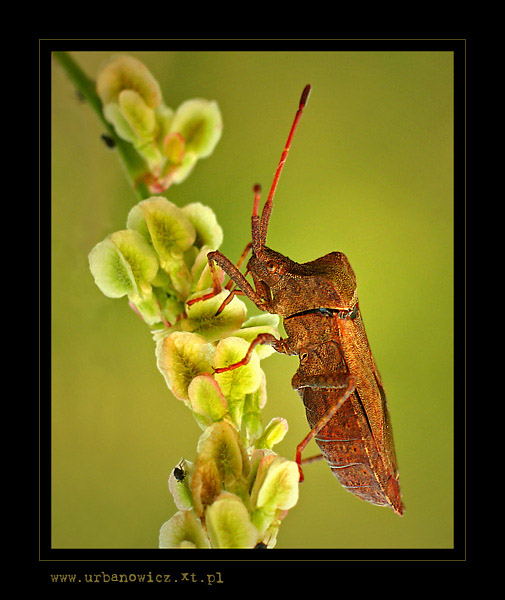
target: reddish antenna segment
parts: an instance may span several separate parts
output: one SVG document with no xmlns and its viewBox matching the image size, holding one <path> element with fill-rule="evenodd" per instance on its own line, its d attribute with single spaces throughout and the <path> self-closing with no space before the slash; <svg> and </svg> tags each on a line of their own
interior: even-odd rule
<svg viewBox="0 0 505 600">
<path fill-rule="evenodd" d="M 281 158 L 277 167 L 274 177 L 267 200 L 262 211 L 260 227 L 260 246 L 264 246 L 266 241 L 266 235 L 270 216 L 273 204 L 273 199 L 278 182 L 292 142 L 293 136 L 309 96 L 311 88 L 311 85 L 306 85 L 302 93 L 299 104 L 285 147 L 282 153 Z M 258 194 L 259 190 L 255 189 L 255 209 L 257 212 Z M 253 210 L 253 215 L 255 214 Z"/>
</svg>

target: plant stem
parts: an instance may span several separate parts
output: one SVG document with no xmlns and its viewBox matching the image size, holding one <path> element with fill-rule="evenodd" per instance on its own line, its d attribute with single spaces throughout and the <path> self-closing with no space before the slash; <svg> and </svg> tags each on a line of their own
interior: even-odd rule
<svg viewBox="0 0 505 600">
<path fill-rule="evenodd" d="M 106 128 L 107 134 L 114 142 L 120 159 L 133 190 L 139 200 L 147 199 L 151 195 L 146 185 L 140 181 L 140 177 L 146 170 L 146 165 L 131 145 L 117 136 L 114 129 L 111 124 L 106 121 L 103 115 L 101 100 L 96 92 L 94 81 L 90 79 L 67 52 L 53 52 L 54 58 L 58 61 L 72 82 L 97 115 L 104 127 Z"/>
</svg>

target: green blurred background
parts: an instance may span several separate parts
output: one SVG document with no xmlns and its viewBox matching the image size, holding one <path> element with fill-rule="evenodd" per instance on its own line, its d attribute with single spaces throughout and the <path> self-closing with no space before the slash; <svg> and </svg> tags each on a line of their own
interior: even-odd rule
<svg viewBox="0 0 505 600">
<path fill-rule="evenodd" d="M 387 389 L 406 510 L 403 517 L 355 498 L 341 487 L 323 461 L 307 466 L 298 505 L 290 511 L 280 530 L 277 548 L 452 548 L 453 542 L 453 52 L 232 52 L 129 52 L 127 41 L 121 51 L 141 58 L 160 82 L 166 104 L 174 108 L 189 97 L 217 99 L 224 119 L 223 136 L 211 158 L 199 161 L 191 177 L 164 194 L 179 206 L 196 201 L 212 206 L 224 231 L 223 252 L 235 261 L 250 238 L 251 188 L 258 181 L 268 190 L 305 83 L 312 83 L 312 92 L 278 187 L 267 244 L 298 262 L 307 262 L 336 249 L 347 254 L 357 275 L 361 307 L 372 349 Z M 155 365 L 154 344 L 148 329 L 128 308 L 126 299 L 112 300 L 102 295 L 89 272 L 87 256 L 92 247 L 112 232 L 124 228 L 127 213 L 136 201 L 116 155 L 99 139 L 104 130 L 90 107 L 78 100 L 60 65 L 54 62 L 52 73 L 52 542 L 54 548 L 157 548 L 159 527 L 177 511 L 167 487 L 169 473 L 182 457 L 192 460 L 200 431 L 188 410 L 171 395 Z M 277 415 L 288 418 L 290 429 L 277 451 L 293 459 L 296 445 L 308 431 L 302 401 L 289 385 L 299 360 L 275 354 L 261 363 L 267 374 L 268 399 L 263 422 Z M 111 52 L 73 52 L 69 53 L 93 79 Z M 259 314 L 249 302 L 250 314 Z"/>
</svg>

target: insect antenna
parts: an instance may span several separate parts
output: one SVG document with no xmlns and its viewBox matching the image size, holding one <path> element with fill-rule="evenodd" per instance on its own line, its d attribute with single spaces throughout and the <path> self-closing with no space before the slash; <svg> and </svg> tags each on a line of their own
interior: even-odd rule
<svg viewBox="0 0 505 600">
<path fill-rule="evenodd" d="M 258 234 L 257 243 L 253 242 L 255 247 L 260 251 L 261 247 L 265 245 L 268 224 L 273 204 L 273 199 L 278 182 L 291 145 L 295 130 L 301 117 L 303 110 L 308 99 L 311 87 L 310 85 L 306 85 L 302 93 L 297 111 L 284 149 L 282 153 L 281 158 L 277 167 L 271 187 L 261 215 L 261 221 L 257 226 Z M 258 214 L 259 192 L 259 186 L 255 186 L 255 200 L 253 212 L 253 217 Z M 256 238 L 253 234 L 253 240 Z"/>
</svg>

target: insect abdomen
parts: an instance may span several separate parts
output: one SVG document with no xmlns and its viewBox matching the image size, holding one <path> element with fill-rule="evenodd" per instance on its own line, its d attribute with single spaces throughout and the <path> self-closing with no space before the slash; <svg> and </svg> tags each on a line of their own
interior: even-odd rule
<svg viewBox="0 0 505 600">
<path fill-rule="evenodd" d="M 353 395 L 341 406 L 337 412 L 317 434 L 315 440 L 334 474 L 345 489 L 362 499 L 377 505 L 390 505 L 380 480 L 387 479 L 387 473 L 381 474 L 384 468 L 380 455 L 374 445 L 366 419 L 359 407 L 358 401 Z M 341 394 L 340 390 L 314 390 L 310 388 L 300 390 L 306 410 L 308 423 L 312 429 L 330 408 L 337 402 Z"/>
</svg>

